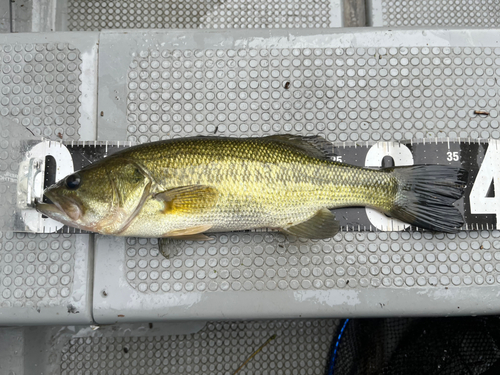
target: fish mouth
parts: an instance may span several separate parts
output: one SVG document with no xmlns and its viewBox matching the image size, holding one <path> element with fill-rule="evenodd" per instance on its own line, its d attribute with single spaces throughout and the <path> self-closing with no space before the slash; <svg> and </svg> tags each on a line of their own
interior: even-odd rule
<svg viewBox="0 0 500 375">
<path fill-rule="evenodd" d="M 44 203 L 38 202 L 37 201 L 36 206 L 37 211 L 48 217 L 54 218 L 54 216 L 59 216 L 64 213 L 61 209 L 54 204 L 52 203 Z"/>
<path fill-rule="evenodd" d="M 49 202 L 47 203 L 38 202 L 36 205 L 36 209 L 41 213 L 46 216 L 69 225 L 75 226 L 77 221 L 81 218 L 83 212 L 81 204 L 74 199 L 69 197 L 60 197 L 62 196 L 55 197 L 49 189 L 43 194 Z"/>
</svg>

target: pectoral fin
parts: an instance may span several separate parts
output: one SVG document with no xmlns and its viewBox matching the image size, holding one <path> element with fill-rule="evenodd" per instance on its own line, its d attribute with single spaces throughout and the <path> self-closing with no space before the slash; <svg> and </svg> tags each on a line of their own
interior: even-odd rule
<svg viewBox="0 0 500 375">
<path fill-rule="evenodd" d="M 212 208 L 217 202 L 219 194 L 217 189 L 209 186 L 199 185 L 191 185 L 172 189 L 156 194 L 154 199 L 165 202 L 165 207 L 162 213 L 192 213 L 201 211 Z"/>
<path fill-rule="evenodd" d="M 284 233 L 299 237 L 313 239 L 324 239 L 334 237 L 340 229 L 340 224 L 333 213 L 326 208 L 322 208 L 312 217 L 307 221 L 282 229 Z"/>
</svg>

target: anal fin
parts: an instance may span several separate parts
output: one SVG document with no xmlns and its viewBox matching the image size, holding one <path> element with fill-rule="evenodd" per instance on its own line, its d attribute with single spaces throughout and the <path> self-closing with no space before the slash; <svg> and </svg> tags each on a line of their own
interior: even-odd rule
<svg viewBox="0 0 500 375">
<path fill-rule="evenodd" d="M 206 241 L 214 239 L 202 233 L 197 233 L 199 234 L 184 235 L 172 237 L 173 238 L 177 240 L 183 240 L 202 241 Z"/>
<path fill-rule="evenodd" d="M 285 228 L 280 229 L 283 232 L 298 237 L 313 239 L 324 239 L 333 237 L 340 231 L 340 224 L 333 213 L 326 208 L 322 208 L 311 218 L 301 223 Z"/>
</svg>

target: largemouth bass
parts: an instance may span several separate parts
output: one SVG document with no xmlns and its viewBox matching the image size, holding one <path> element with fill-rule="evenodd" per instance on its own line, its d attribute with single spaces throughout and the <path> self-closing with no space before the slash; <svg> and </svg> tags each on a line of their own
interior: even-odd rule
<svg viewBox="0 0 500 375">
<path fill-rule="evenodd" d="M 44 193 L 51 203 L 38 203 L 37 209 L 44 214 L 67 225 L 89 231 L 116 236 L 160 237 L 207 239 L 206 233 L 268 228 L 277 229 L 287 234 L 305 238 L 322 239 L 333 237 L 339 230 L 339 223 L 330 209 L 352 206 L 366 206 L 418 227 L 435 231 L 456 232 L 463 224 L 462 214 L 452 204 L 463 195 L 467 180 L 467 172 L 461 168 L 439 165 L 420 165 L 379 169 L 363 168 L 331 161 L 332 145 L 319 136 L 305 137 L 286 135 L 276 135 L 260 138 L 247 138 L 199 137 L 169 140 L 135 146 L 111 155 L 72 174 L 46 189 Z"/>
</svg>

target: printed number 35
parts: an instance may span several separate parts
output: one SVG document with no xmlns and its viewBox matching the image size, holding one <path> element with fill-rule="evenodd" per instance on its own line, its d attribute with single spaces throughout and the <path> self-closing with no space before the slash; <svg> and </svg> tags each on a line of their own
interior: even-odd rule
<svg viewBox="0 0 500 375">
<path fill-rule="evenodd" d="M 448 151 L 447 154 L 447 161 L 459 161 L 459 152 L 457 151 L 453 151 L 455 152 Z"/>
</svg>

